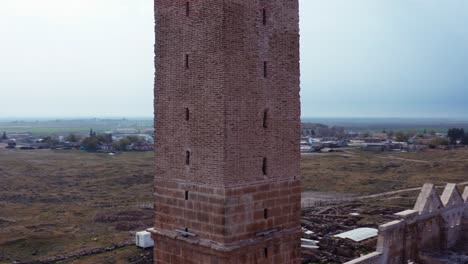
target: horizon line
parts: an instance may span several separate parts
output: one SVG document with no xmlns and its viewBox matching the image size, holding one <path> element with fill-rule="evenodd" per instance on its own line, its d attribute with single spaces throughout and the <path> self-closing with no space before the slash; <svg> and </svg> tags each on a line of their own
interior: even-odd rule
<svg viewBox="0 0 468 264">
<path fill-rule="evenodd" d="M 22 116 L 0 117 L 0 120 L 20 121 L 21 120 L 79 120 L 102 119 L 106 119 L 117 120 L 121 119 L 144 120 L 152 120 L 155 118 L 152 116 L 93 116 L 74 116 Z M 411 117 L 405 116 L 301 116 L 301 120 L 308 119 L 408 119 L 406 120 L 415 119 L 440 120 L 459 120 L 468 121 L 468 117 L 463 117 L 459 116 L 449 117 L 412 116 Z"/>
</svg>

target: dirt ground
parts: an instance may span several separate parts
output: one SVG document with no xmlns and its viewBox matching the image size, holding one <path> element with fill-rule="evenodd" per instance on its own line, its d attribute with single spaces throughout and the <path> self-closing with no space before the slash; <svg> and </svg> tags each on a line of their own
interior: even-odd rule
<svg viewBox="0 0 468 264">
<path fill-rule="evenodd" d="M 365 195 L 417 187 L 421 187 L 425 183 L 444 184 L 448 182 L 458 183 L 468 181 L 468 149 L 460 149 L 447 151 L 443 150 L 405 153 L 393 152 L 374 153 L 358 151 L 343 153 L 337 153 L 314 156 L 303 156 L 302 161 L 302 169 L 303 191 L 335 192 L 341 196 L 346 195 Z"/>
<path fill-rule="evenodd" d="M 113 156 L 80 151 L 24 150 L 8 150 L 0 147 L 0 263 L 27 262 L 43 260 L 71 253 L 76 253 L 133 241 L 135 231 L 152 226 L 153 158 L 152 152 L 138 153 L 125 153 Z M 468 150 L 454 150 L 416 153 L 385 153 L 377 154 L 358 152 L 328 154 L 303 157 L 302 166 L 304 196 L 320 201 L 341 199 L 421 186 L 425 182 L 443 183 L 468 181 Z M 387 220 L 387 213 L 412 207 L 418 191 L 409 191 L 388 197 L 368 199 L 343 203 L 344 208 L 324 204 L 308 211 L 310 215 L 304 215 L 304 221 L 314 222 L 317 214 L 331 214 L 346 215 L 350 209 L 362 213 L 357 222 L 349 226 L 374 226 Z M 151 252 L 138 249 L 132 245 L 105 253 L 85 257 L 71 258 L 57 263 L 151 263 Z M 384 212 L 378 212 L 376 207 L 383 208 Z M 322 211 L 330 207 L 330 211 Z"/>
<path fill-rule="evenodd" d="M 152 206 L 153 156 L 152 152 L 142 153 L 129 153 L 113 156 L 75 151 L 36 150 L 32 151 L 1 149 L 0 157 L 0 263 L 23 262 L 43 259 L 53 256 L 108 246 L 133 239 L 135 230 L 142 230 L 152 225 L 153 214 Z"/>
</svg>

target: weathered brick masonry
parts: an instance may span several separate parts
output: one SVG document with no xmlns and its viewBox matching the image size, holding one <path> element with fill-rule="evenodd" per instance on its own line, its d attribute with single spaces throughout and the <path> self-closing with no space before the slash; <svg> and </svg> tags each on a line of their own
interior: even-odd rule
<svg viewBox="0 0 468 264">
<path fill-rule="evenodd" d="M 300 263 L 300 152 L 299 51 L 298 0 L 155 0 L 156 32 L 156 72 L 155 95 L 156 131 L 155 224 L 155 263 Z"/>
</svg>

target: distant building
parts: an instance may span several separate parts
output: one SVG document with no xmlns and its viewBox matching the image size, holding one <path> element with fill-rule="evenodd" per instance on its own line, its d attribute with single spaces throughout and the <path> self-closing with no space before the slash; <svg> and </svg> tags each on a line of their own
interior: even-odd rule
<svg viewBox="0 0 468 264">
<path fill-rule="evenodd" d="M 48 149 L 50 148 L 50 144 L 46 143 L 35 142 L 33 143 L 26 143 L 21 145 L 20 148 L 21 149 Z"/>
<path fill-rule="evenodd" d="M 404 142 L 391 142 L 387 144 L 388 151 L 389 150 L 407 150 L 408 148 L 408 143 Z"/>
<path fill-rule="evenodd" d="M 309 137 L 301 137 L 301 144 L 310 144 L 311 142 L 311 138 Z"/>
<path fill-rule="evenodd" d="M 7 147 L 5 148 L 15 148 L 16 146 L 16 141 L 14 140 L 8 140 L 7 143 Z"/>
<path fill-rule="evenodd" d="M 366 145 L 366 142 L 364 140 L 360 139 L 351 139 L 353 140 L 349 140 L 348 146 L 355 147 L 362 147 Z"/>
<path fill-rule="evenodd" d="M 359 133 L 352 131 L 347 131 L 345 135 L 346 138 L 354 138 L 359 136 Z"/>
<path fill-rule="evenodd" d="M 64 147 L 69 148 L 74 148 L 79 149 L 81 145 L 80 143 L 76 142 L 65 142 L 64 145 Z"/>
<path fill-rule="evenodd" d="M 431 143 L 432 139 L 428 138 L 422 138 L 414 137 L 409 141 L 413 144 L 418 145 L 429 145 Z"/>
<path fill-rule="evenodd" d="M 311 139 L 307 137 L 303 137 L 302 139 L 301 137 L 300 149 L 301 147 L 301 152 L 305 152 L 305 153 L 314 151 L 314 150 L 311 144 L 310 140 Z"/>
<path fill-rule="evenodd" d="M 137 142 L 139 143 L 135 143 L 129 146 L 130 148 L 130 150 L 137 151 L 150 151 L 154 150 L 154 145 L 152 144 L 147 143 L 143 142 Z"/>
<path fill-rule="evenodd" d="M 381 143 L 368 143 L 370 144 L 365 144 L 362 148 L 363 150 L 368 151 L 381 152 L 386 150 L 387 148 L 385 144 Z"/>
<path fill-rule="evenodd" d="M 97 150 L 98 148 L 98 151 L 106 152 L 110 152 L 113 151 L 113 146 L 114 145 L 110 144 L 101 143 L 100 145 L 99 143 Z"/>
<path fill-rule="evenodd" d="M 336 148 L 343 147 L 347 145 L 346 141 L 340 140 L 331 140 L 327 141 L 322 141 L 321 143 L 322 147 L 329 148 Z"/>
<path fill-rule="evenodd" d="M 389 138 L 388 134 L 386 133 L 373 133 L 372 136 L 374 138 L 384 140 L 388 140 Z"/>
<path fill-rule="evenodd" d="M 365 143 L 382 143 L 386 141 L 385 139 L 373 137 L 371 138 L 365 138 L 363 139 Z"/>
</svg>

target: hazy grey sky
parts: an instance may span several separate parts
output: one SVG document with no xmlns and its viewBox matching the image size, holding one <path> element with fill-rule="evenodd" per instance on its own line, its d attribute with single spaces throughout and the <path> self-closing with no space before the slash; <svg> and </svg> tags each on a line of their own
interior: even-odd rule
<svg viewBox="0 0 468 264">
<path fill-rule="evenodd" d="M 0 0 L 0 87 L 1 91 L 0 116 L 151 116 L 154 72 L 153 61 L 154 29 L 153 5 L 151 0 Z"/>
<path fill-rule="evenodd" d="M 302 98 L 303 116 L 386 116 L 445 117 L 449 116 L 468 117 L 468 1 L 463 0 L 301 0 Z"/>
<path fill-rule="evenodd" d="M 445 117 L 449 116 L 466 117 L 468 107 L 468 0 L 301 0 L 301 39 L 302 103 L 303 117 L 334 116 L 380 116 Z M 0 0 L 0 117 L 81 116 L 127 116 L 152 116 L 153 57 L 153 0 Z"/>
</svg>

